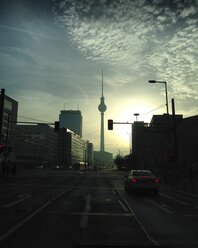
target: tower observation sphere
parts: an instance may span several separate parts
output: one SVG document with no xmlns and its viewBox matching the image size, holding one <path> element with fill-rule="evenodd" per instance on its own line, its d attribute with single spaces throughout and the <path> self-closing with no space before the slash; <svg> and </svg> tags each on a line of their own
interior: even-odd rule
<svg viewBox="0 0 198 248">
<path fill-rule="evenodd" d="M 107 108 L 107 107 L 104 102 L 104 97 L 101 97 L 101 102 L 98 106 L 98 110 L 101 112 L 105 112 Z"/>
</svg>

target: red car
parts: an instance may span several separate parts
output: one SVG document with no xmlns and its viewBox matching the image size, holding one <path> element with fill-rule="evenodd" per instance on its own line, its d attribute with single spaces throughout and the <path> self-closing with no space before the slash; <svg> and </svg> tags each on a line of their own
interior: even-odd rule
<svg viewBox="0 0 198 248">
<path fill-rule="evenodd" d="M 159 190 L 159 187 L 160 179 L 156 177 L 152 171 L 148 170 L 131 170 L 129 174 L 125 179 L 124 186 L 125 186 L 125 190 L 129 191 L 142 190 L 149 191 L 155 194 L 158 194 Z"/>
</svg>

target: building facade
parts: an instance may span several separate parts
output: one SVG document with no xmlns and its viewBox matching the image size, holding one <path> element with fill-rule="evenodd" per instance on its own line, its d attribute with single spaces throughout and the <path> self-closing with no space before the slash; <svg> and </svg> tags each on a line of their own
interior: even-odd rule
<svg viewBox="0 0 198 248">
<path fill-rule="evenodd" d="M 179 163 L 184 166 L 190 165 L 194 163 L 195 161 L 198 165 L 198 115 L 194 116 L 193 116 L 186 118 L 183 119 L 182 123 L 176 126 L 176 134 L 177 148 L 176 146 L 178 163 Z"/>
<path fill-rule="evenodd" d="M 64 128 L 69 129 L 81 137 L 82 137 L 82 118 L 81 111 L 77 110 L 62 110 L 59 116 L 59 126 L 60 128 Z"/>
<path fill-rule="evenodd" d="M 113 162 L 113 154 L 108 152 L 94 151 L 94 165 L 99 168 L 99 167 L 103 168 L 104 167 L 112 167 L 114 163 Z"/>
<path fill-rule="evenodd" d="M 32 167 L 54 167 L 57 162 L 57 134 L 52 127 L 46 124 L 38 124 L 36 125 L 17 125 L 16 130 L 16 137 L 17 135 L 15 146 L 15 159 L 18 166 L 29 168 Z"/>
<path fill-rule="evenodd" d="M 91 143 L 87 141 L 87 160 L 86 158 L 88 165 L 88 167 L 91 168 L 94 166 L 94 148 L 93 143 Z"/>
<path fill-rule="evenodd" d="M 16 135 L 15 135 L 18 110 L 18 102 L 10 97 L 6 95 L 4 89 L 1 89 L 0 100 L 0 145 L 1 143 L 5 147 L 4 156 L 9 157 L 13 156 L 14 148 L 14 144 L 16 139 Z"/>
<path fill-rule="evenodd" d="M 180 170 L 181 168 L 186 166 L 189 162 L 191 164 L 198 161 L 198 116 L 196 116 L 185 118 L 181 115 L 175 115 L 174 120 L 172 115 L 155 115 L 149 124 L 145 124 L 144 122 L 134 122 L 132 129 L 132 152 L 136 160 L 136 165 L 133 165 L 139 168 L 146 168 L 153 169 L 159 174 L 163 174 L 174 169 Z"/>
<path fill-rule="evenodd" d="M 84 165 L 86 161 L 86 141 L 83 140 L 80 136 L 68 129 L 64 128 L 60 128 L 58 132 L 58 150 L 57 155 L 58 153 L 58 161 L 61 167 L 62 167 L 66 169 L 73 168 L 80 168 L 80 166 Z"/>
</svg>

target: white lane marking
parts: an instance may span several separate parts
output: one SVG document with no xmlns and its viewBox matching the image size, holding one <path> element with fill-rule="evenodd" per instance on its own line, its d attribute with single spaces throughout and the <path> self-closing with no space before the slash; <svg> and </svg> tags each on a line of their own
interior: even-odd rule
<svg viewBox="0 0 198 248">
<path fill-rule="evenodd" d="M 145 199 L 146 202 L 150 203 L 155 206 L 159 208 L 167 213 L 172 214 L 174 214 L 174 212 L 168 209 L 168 206 L 164 204 L 159 204 L 154 201 L 149 199 Z"/>
<path fill-rule="evenodd" d="M 91 212 L 91 196 L 88 194 L 86 197 L 86 201 L 84 211 L 83 210 L 82 215 L 80 223 L 80 228 L 86 229 L 88 226 L 88 214 L 90 210 Z"/>
<path fill-rule="evenodd" d="M 198 208 L 198 206 L 194 206 L 191 204 L 180 200 L 176 199 L 173 197 L 171 197 L 165 194 L 160 193 L 160 195 L 161 195 L 169 199 L 171 199 L 183 205 L 188 206 L 195 208 Z"/>
<path fill-rule="evenodd" d="M 97 189 L 108 190 L 112 190 L 112 191 L 116 189 L 113 187 L 103 187 L 99 186 L 101 187 L 93 186 L 76 186 L 76 189 Z M 118 189 L 124 189 L 122 188 L 115 188 Z"/>
<path fill-rule="evenodd" d="M 70 188 L 60 193 L 54 197 L 50 200 L 48 201 L 36 210 L 31 214 L 25 218 L 17 224 L 11 228 L 6 232 L 0 236 L 0 241 L 2 241 L 8 237 L 21 227 L 21 226 L 27 222 L 33 217 L 46 207 L 50 204 L 55 200 L 60 197 L 64 194 L 69 192 L 75 188 L 73 187 L 71 188 Z"/>
<path fill-rule="evenodd" d="M 30 194 L 23 194 L 25 195 L 20 195 L 18 196 L 20 199 L 4 205 L 2 206 L 5 208 L 11 207 L 20 203 L 27 199 L 32 197 L 32 195 Z"/>
<path fill-rule="evenodd" d="M 173 197 L 166 195 L 162 193 L 158 193 L 161 195 L 169 199 L 175 199 Z"/>
<path fill-rule="evenodd" d="M 184 217 L 192 217 L 195 218 L 193 217 L 197 218 L 198 216 L 197 214 L 183 214 Z"/>
<path fill-rule="evenodd" d="M 125 198 L 123 200 L 129 209 L 130 211 L 133 215 L 140 227 L 146 236 L 149 241 L 156 246 L 160 246 L 160 243 L 151 236 L 146 230 L 139 219 L 138 219 L 133 210 Z"/>
<path fill-rule="evenodd" d="M 118 200 L 119 203 L 124 210 L 125 212 L 129 212 L 129 211 L 125 206 L 121 200 Z"/>
<path fill-rule="evenodd" d="M 112 217 L 116 216 L 119 217 L 117 216 L 124 217 L 130 217 L 128 216 L 132 217 L 133 216 L 132 213 L 112 213 L 96 212 L 90 212 L 86 213 L 82 212 L 67 212 L 61 211 L 63 212 L 49 211 L 45 211 L 46 214 L 62 215 L 79 215 L 83 216 L 81 215 L 96 216 L 103 216 Z"/>
</svg>

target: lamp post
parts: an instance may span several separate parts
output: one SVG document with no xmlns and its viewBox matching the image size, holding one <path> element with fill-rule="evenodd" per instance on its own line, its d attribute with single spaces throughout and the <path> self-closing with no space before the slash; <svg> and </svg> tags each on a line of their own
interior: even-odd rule
<svg viewBox="0 0 198 248">
<path fill-rule="evenodd" d="M 134 113 L 134 116 L 136 117 L 136 121 L 137 123 L 137 119 L 139 115 L 139 113 Z"/>
<path fill-rule="evenodd" d="M 166 104 L 167 114 L 169 114 L 168 101 L 167 85 L 167 82 L 165 81 L 149 80 L 148 82 L 151 83 L 161 83 L 165 85 L 165 89 L 166 99 Z"/>
</svg>

